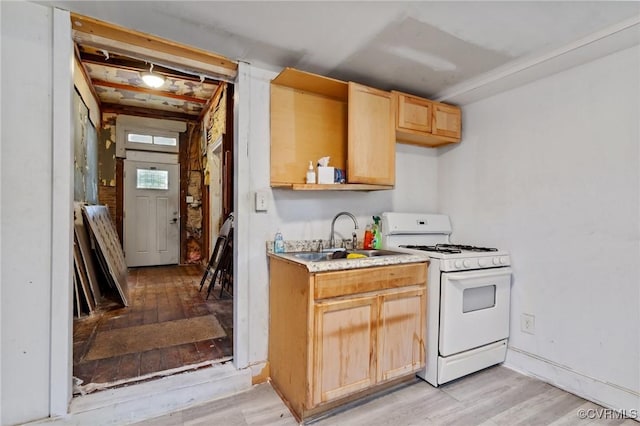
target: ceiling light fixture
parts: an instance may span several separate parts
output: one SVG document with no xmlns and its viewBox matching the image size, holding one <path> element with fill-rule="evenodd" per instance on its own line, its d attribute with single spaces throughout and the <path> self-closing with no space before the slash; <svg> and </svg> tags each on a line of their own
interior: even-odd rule
<svg viewBox="0 0 640 426">
<path fill-rule="evenodd" d="M 153 88 L 158 88 L 163 85 L 165 81 L 164 77 L 160 75 L 153 72 L 153 64 L 151 64 L 149 72 L 145 72 L 141 74 L 141 78 L 146 85 Z"/>
</svg>

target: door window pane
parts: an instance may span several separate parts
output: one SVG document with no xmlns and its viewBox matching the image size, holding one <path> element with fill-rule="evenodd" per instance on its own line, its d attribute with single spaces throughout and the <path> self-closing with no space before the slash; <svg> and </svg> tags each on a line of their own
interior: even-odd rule
<svg viewBox="0 0 640 426">
<path fill-rule="evenodd" d="M 176 138 L 165 137 L 159 136 L 155 136 L 153 139 L 153 143 L 157 145 L 176 146 L 177 142 Z"/>
<path fill-rule="evenodd" d="M 168 174 L 168 170 L 159 170 L 137 169 L 137 176 L 136 189 L 150 189 L 167 190 L 169 189 Z"/>
<path fill-rule="evenodd" d="M 128 142 L 139 143 L 151 144 L 153 143 L 153 139 L 151 135 L 146 135 L 130 133 L 127 136 L 127 138 Z"/>
</svg>

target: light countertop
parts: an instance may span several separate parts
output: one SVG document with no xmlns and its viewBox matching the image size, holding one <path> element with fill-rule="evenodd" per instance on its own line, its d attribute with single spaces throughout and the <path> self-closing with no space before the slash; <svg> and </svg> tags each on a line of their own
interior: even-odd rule
<svg viewBox="0 0 640 426">
<path fill-rule="evenodd" d="M 285 253 L 273 253 L 273 241 L 267 241 L 267 256 L 282 259 L 306 266 L 309 272 L 320 272 L 364 268 L 402 264 L 424 262 L 430 260 L 426 254 L 410 254 L 404 253 L 400 255 L 378 256 L 350 259 L 337 259 L 322 261 L 309 261 L 293 256 L 297 252 L 313 252 L 313 241 L 285 241 Z"/>
</svg>

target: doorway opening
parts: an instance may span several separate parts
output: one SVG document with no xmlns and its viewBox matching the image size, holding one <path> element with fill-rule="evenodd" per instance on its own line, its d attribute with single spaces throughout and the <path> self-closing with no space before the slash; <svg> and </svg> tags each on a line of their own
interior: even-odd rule
<svg viewBox="0 0 640 426">
<path fill-rule="evenodd" d="M 226 288 L 208 293 L 200 284 L 221 226 L 233 211 L 233 87 L 231 74 L 216 74 L 203 69 L 198 72 L 180 66 L 180 56 L 206 58 L 206 54 L 185 47 L 177 53 L 162 52 L 162 41 L 155 38 L 157 52 L 135 53 L 130 43 L 141 34 L 72 13 L 72 25 L 76 53 L 74 79 L 79 104 L 74 135 L 76 223 L 83 222 L 82 205 L 102 205 L 107 207 L 128 269 L 126 299 L 110 285 L 109 272 L 100 261 L 100 249 L 94 240 L 87 255 L 78 261 L 74 272 L 77 279 L 74 308 L 73 353 L 74 394 L 82 394 L 230 361 L 233 356 L 233 283 L 226 274 Z M 165 85 L 154 89 L 145 87 L 141 77 L 149 65 L 166 79 Z M 96 286 L 82 286 L 89 281 L 86 262 L 93 262 Z M 89 242 L 92 231 L 85 226 Z M 140 40 L 147 41 L 153 36 L 143 36 Z"/>
</svg>

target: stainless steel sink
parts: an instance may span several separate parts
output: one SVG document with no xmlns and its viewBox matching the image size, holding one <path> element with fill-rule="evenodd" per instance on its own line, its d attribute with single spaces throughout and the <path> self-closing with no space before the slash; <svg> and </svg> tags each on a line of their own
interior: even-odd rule
<svg viewBox="0 0 640 426">
<path fill-rule="evenodd" d="M 407 253 L 384 250 L 334 250 L 336 251 L 316 252 L 303 252 L 289 253 L 293 256 L 301 260 L 313 262 L 345 259 L 349 253 L 353 253 L 362 255 L 366 257 L 391 256 L 407 255 Z M 334 253 L 339 253 L 339 254 L 334 257 Z"/>
<path fill-rule="evenodd" d="M 303 252 L 299 253 L 292 253 L 293 256 L 302 260 L 315 262 L 316 261 L 330 260 L 330 254 L 328 253 L 312 252 Z"/>
<path fill-rule="evenodd" d="M 407 253 L 380 249 L 372 249 L 368 250 L 351 250 L 348 252 L 362 254 L 368 257 L 384 256 L 388 256 L 407 255 Z"/>
</svg>

